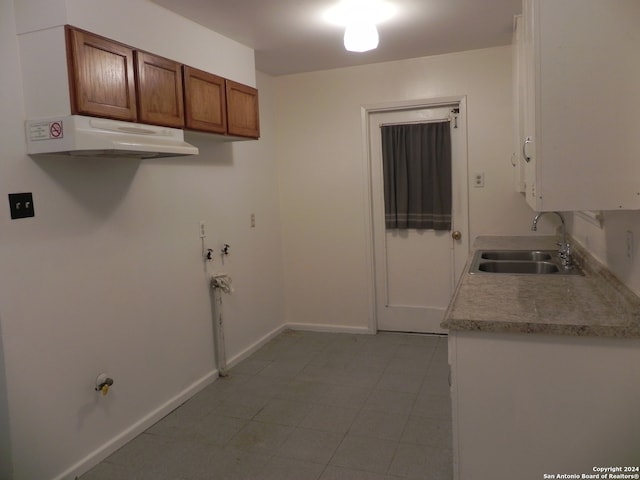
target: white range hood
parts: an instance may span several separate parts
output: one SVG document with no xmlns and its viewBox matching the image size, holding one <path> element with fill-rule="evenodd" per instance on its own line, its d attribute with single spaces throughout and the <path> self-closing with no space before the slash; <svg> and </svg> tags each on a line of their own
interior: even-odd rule
<svg viewBox="0 0 640 480">
<path fill-rule="evenodd" d="M 28 155 L 63 155 L 120 158 L 150 158 L 187 156 L 199 154 L 198 148 L 184 141 L 184 132 L 179 129 L 75 115 L 28 120 L 26 124 L 27 151 Z"/>
</svg>

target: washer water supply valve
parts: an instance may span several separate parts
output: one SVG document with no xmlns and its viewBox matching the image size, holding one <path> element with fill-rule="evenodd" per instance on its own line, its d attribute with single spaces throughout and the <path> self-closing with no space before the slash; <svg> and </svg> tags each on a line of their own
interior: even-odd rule
<svg viewBox="0 0 640 480">
<path fill-rule="evenodd" d="M 230 245 L 225 243 L 224 243 L 222 248 L 221 249 L 221 258 L 223 266 L 225 262 L 224 258 L 230 254 Z"/>
<path fill-rule="evenodd" d="M 214 253 L 213 249 L 209 248 L 206 251 L 205 255 L 205 259 L 208 261 L 212 261 L 214 257 L 213 258 Z"/>
<path fill-rule="evenodd" d="M 114 383 L 113 379 L 108 377 L 106 373 L 102 373 L 96 378 L 96 382 L 95 391 L 101 392 L 103 396 L 106 396 L 110 388 Z"/>
</svg>

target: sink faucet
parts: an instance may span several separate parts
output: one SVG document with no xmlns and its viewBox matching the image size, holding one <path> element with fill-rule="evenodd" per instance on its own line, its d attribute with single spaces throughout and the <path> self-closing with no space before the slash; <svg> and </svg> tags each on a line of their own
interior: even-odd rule
<svg viewBox="0 0 640 480">
<path fill-rule="evenodd" d="M 565 219 L 562 214 L 556 211 L 550 212 L 540 212 L 536 214 L 533 220 L 531 228 L 532 231 L 537 231 L 537 224 L 541 216 L 547 213 L 551 213 L 555 214 L 560 218 L 562 229 L 562 239 L 560 243 L 558 243 L 559 247 L 558 253 L 562 266 L 566 269 L 572 268 L 573 264 L 571 247 L 567 240 Z"/>
</svg>

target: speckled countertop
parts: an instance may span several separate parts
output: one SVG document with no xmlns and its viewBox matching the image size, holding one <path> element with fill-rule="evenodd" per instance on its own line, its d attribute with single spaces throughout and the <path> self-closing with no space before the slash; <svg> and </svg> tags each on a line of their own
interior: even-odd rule
<svg viewBox="0 0 640 480">
<path fill-rule="evenodd" d="M 538 275 L 472 274 L 468 273 L 475 250 L 510 250 L 529 249 L 552 250 L 557 248 L 555 244 L 558 238 L 554 236 L 536 236 L 514 237 L 484 236 L 476 239 L 468 261 L 445 316 L 442 326 L 453 331 L 481 331 L 499 333 L 531 333 L 581 336 L 640 337 L 640 299 L 605 268 L 579 246 L 573 243 L 575 262 L 584 270 L 584 275 Z"/>
</svg>

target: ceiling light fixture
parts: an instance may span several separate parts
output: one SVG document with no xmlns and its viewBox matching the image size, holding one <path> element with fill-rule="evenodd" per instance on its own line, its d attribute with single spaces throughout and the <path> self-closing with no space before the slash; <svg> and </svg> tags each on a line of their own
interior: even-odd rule
<svg viewBox="0 0 640 480">
<path fill-rule="evenodd" d="M 377 48 L 379 41 L 379 35 L 375 24 L 366 22 L 355 22 L 346 26 L 344 37 L 344 46 L 347 51 L 356 52 L 365 52 Z"/>
<path fill-rule="evenodd" d="M 384 0 L 343 0 L 325 13 L 325 19 L 330 22 L 345 27 L 344 44 L 346 51 L 363 52 L 377 48 L 379 37 L 376 25 L 390 18 L 395 12 L 395 7 Z"/>
</svg>

